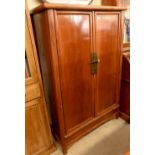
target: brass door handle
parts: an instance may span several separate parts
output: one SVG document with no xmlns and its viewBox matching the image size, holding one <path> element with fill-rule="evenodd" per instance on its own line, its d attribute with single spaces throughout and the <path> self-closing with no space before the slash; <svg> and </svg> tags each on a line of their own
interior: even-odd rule
<svg viewBox="0 0 155 155">
<path fill-rule="evenodd" d="M 91 60 L 90 64 L 100 63 L 100 59 L 96 59 L 98 60 L 92 61 Z"/>
<path fill-rule="evenodd" d="M 91 67 L 91 74 L 93 74 L 93 75 L 97 73 L 97 63 L 101 62 L 99 61 L 101 60 L 97 58 L 97 56 L 96 52 L 93 52 L 91 55 L 91 63 L 90 61 Z"/>
</svg>

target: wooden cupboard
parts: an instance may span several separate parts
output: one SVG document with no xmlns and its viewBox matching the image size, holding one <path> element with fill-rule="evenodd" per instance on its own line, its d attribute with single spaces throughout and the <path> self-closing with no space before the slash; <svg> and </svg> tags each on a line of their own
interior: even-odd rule
<svg viewBox="0 0 155 155">
<path fill-rule="evenodd" d="M 40 73 L 35 46 L 30 18 L 30 16 L 28 11 L 26 8 L 25 17 L 25 50 L 25 101 L 25 141 L 26 139 L 25 145 L 26 155 L 43 155 L 47 154 L 48 155 L 53 151 L 55 150 L 55 146 L 54 146 L 52 137 L 50 129 L 49 122 L 47 115 L 47 112 L 45 100 L 42 86 L 42 82 L 41 80 Z"/>
<path fill-rule="evenodd" d="M 122 33 L 122 12 L 125 8 L 97 6 L 54 5 L 45 3 L 33 10 L 32 15 L 37 44 L 42 72 L 45 91 L 50 90 L 50 94 L 47 93 L 48 103 L 52 110 L 52 127 L 56 137 L 60 142 L 63 148 L 63 151 L 66 152 L 67 148 L 74 142 L 106 121 L 118 117 L 119 99 L 121 72 L 121 63 Z"/>
</svg>

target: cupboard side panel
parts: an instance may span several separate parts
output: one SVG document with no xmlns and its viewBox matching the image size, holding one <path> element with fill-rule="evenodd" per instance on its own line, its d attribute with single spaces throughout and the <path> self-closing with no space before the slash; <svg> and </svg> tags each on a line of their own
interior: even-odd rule
<svg viewBox="0 0 155 155">
<path fill-rule="evenodd" d="M 46 11 L 33 15 L 33 21 L 35 32 L 39 57 L 40 61 L 41 70 L 44 86 L 45 94 L 51 121 L 52 128 L 57 137 L 61 140 L 63 137 L 63 129 L 64 131 L 62 115 L 61 100 L 60 92 L 59 77 L 57 61 L 57 56 L 56 54 L 57 52 L 55 40 L 54 21 L 53 10 L 49 10 L 51 11 Z"/>
</svg>

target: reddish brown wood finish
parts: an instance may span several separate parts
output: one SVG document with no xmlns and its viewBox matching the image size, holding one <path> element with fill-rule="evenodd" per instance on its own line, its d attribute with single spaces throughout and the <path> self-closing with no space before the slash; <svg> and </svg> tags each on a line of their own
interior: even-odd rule
<svg viewBox="0 0 155 155">
<path fill-rule="evenodd" d="M 108 6 L 98 5 L 82 5 L 66 4 L 68 5 L 60 4 L 55 4 L 45 3 L 41 3 L 38 7 L 34 8 L 31 12 L 33 14 L 49 9 L 65 10 L 73 10 L 78 11 L 76 10 L 83 11 L 120 11 L 127 10 L 127 8 L 125 7 Z"/>
<path fill-rule="evenodd" d="M 119 83 L 120 70 L 121 52 L 119 46 L 119 42 L 120 20 L 119 13 L 117 12 L 109 13 L 101 12 L 95 14 L 95 50 L 97 53 L 100 60 L 100 63 L 98 64 L 98 68 L 96 86 L 96 97 L 95 101 L 96 101 L 95 105 L 96 115 L 101 113 L 102 112 L 108 107 L 114 104 L 119 104 L 118 101 L 119 97 L 117 91 L 118 93 Z"/>
<path fill-rule="evenodd" d="M 119 110 L 120 112 L 120 116 L 128 122 L 130 122 L 130 52 L 126 52 L 124 53 L 123 54 L 122 70 L 122 74 L 121 89 L 120 102 L 120 106 Z"/>
<path fill-rule="evenodd" d="M 130 51 L 130 42 L 126 43 L 123 43 L 123 50 L 122 51 L 123 53 L 128 52 L 129 53 Z M 129 54 L 128 54 L 128 55 L 129 55 Z"/>
<path fill-rule="evenodd" d="M 111 6 L 122 6 L 123 3 L 122 0 L 102 0 L 102 5 Z"/>
<path fill-rule="evenodd" d="M 119 83 L 120 67 L 120 56 L 119 52 L 121 48 L 122 41 L 121 40 L 122 33 L 121 28 L 120 8 L 114 8 L 118 12 L 109 9 L 107 13 L 103 12 L 94 11 L 93 8 L 85 7 L 85 11 L 81 11 L 80 7 L 76 7 L 76 12 L 74 7 L 64 7 L 49 5 L 47 6 L 40 12 L 33 15 L 34 26 L 36 34 L 36 37 L 44 82 L 46 93 L 50 84 L 50 95 L 47 93 L 47 99 L 49 96 L 49 104 L 51 104 L 52 126 L 55 135 L 62 145 L 64 153 L 66 153 L 68 147 L 74 142 L 106 121 L 118 116 Z M 113 63 L 108 63 L 106 67 L 107 69 L 109 65 L 110 81 L 114 83 L 115 86 L 111 86 L 110 89 L 115 89 L 114 91 L 110 91 L 111 95 L 107 97 L 111 104 L 105 102 L 105 107 L 101 107 L 101 115 L 95 116 L 96 99 L 95 97 L 96 91 L 95 86 L 97 81 L 102 83 L 102 78 L 91 75 L 90 64 L 91 53 L 94 51 L 106 57 L 106 59 L 113 61 Z M 100 49 L 100 44 L 96 42 L 96 36 L 99 37 L 97 41 L 106 43 L 106 38 L 110 39 L 112 43 L 109 40 L 107 48 L 104 44 L 103 46 L 105 51 L 102 53 Z M 100 26 L 95 29 L 95 15 L 101 14 L 104 18 L 99 22 Z M 97 29 L 101 28 L 103 23 L 103 30 L 108 32 L 98 34 L 103 31 Z M 102 73 L 102 69 L 98 65 L 98 71 Z M 115 98 L 113 103 L 110 97 Z M 107 50 L 109 51 L 109 57 L 106 53 Z M 49 85 L 45 82 L 49 79 Z M 100 10 L 104 10 L 104 8 L 100 8 Z M 110 20 L 110 16 L 112 16 L 112 20 Z M 103 77 L 103 80 L 108 79 Z M 47 61 L 47 64 L 43 63 Z M 107 89 L 107 87 L 103 92 Z"/>
<path fill-rule="evenodd" d="M 56 14 L 56 25 L 57 41 L 58 51 L 59 65 L 61 81 L 61 87 L 63 104 L 64 118 L 65 123 L 66 133 L 73 128 L 81 123 L 93 118 L 93 86 L 92 88 L 93 79 L 90 69 L 90 55 L 92 50 L 93 52 L 92 45 L 92 20 L 91 13 L 75 12 L 62 12 L 58 11 Z"/>
</svg>

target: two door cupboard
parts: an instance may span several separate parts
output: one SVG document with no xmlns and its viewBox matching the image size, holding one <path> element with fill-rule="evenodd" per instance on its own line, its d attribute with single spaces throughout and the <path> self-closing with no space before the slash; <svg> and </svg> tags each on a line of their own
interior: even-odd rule
<svg viewBox="0 0 155 155">
<path fill-rule="evenodd" d="M 55 135 L 62 145 L 64 153 L 69 146 L 78 139 L 110 119 L 118 117 L 119 100 L 120 92 L 121 68 L 121 63 L 122 33 L 122 21 L 123 19 L 122 12 L 125 8 L 116 7 L 94 6 L 56 5 L 45 3 L 33 10 L 32 15 L 37 44 L 45 89 L 48 100 L 48 103 L 51 110 L 52 126 Z"/>
</svg>

